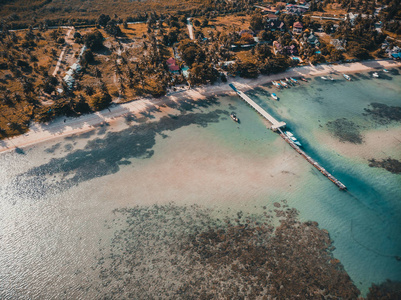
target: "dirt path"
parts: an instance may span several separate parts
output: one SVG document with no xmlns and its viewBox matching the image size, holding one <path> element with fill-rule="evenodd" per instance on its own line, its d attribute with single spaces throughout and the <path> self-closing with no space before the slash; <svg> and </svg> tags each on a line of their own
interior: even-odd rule
<svg viewBox="0 0 401 300">
<path fill-rule="evenodd" d="M 72 45 L 72 40 L 70 36 L 71 33 L 73 29 L 73 27 L 69 27 L 69 29 L 66 35 L 65 40 L 66 44 L 63 49 L 60 55 L 56 65 L 55 69 L 52 74 L 52 76 L 56 76 L 59 69 L 65 53 L 68 46 L 68 45 Z"/>
<path fill-rule="evenodd" d="M 189 36 L 191 40 L 194 40 L 193 27 L 193 26 L 190 21 L 191 19 L 192 18 L 187 18 L 187 27 L 189 32 Z"/>
</svg>

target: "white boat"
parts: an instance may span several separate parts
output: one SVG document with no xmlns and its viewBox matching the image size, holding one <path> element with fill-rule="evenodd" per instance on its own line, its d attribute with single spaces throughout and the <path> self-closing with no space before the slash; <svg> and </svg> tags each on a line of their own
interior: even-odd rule
<svg viewBox="0 0 401 300">
<path fill-rule="evenodd" d="M 294 136 L 291 132 L 287 131 L 285 131 L 285 135 L 290 139 L 291 139 L 292 142 L 298 146 L 301 147 L 302 145 Z"/>
<path fill-rule="evenodd" d="M 373 77 L 378 78 L 379 76 L 380 75 L 376 72 L 375 71 L 372 75 Z"/>
<path fill-rule="evenodd" d="M 344 78 L 349 81 L 351 81 L 351 77 L 349 75 L 345 74 L 343 74 Z"/>
<path fill-rule="evenodd" d="M 384 69 L 382 70 L 386 73 L 390 72 L 386 69 Z"/>
<path fill-rule="evenodd" d="M 298 83 L 299 82 L 295 79 L 291 77 L 290 76 L 290 81 L 291 79 L 294 83 Z"/>
<path fill-rule="evenodd" d="M 334 78 L 331 76 L 329 76 L 328 79 L 332 81 L 334 81 Z"/>
<path fill-rule="evenodd" d="M 271 95 L 273 99 L 278 100 L 278 96 L 274 93 L 271 94 Z"/>
<path fill-rule="evenodd" d="M 328 80 L 328 78 L 324 76 L 321 76 L 321 79 L 326 80 Z"/>
<path fill-rule="evenodd" d="M 277 88 L 281 88 L 283 86 L 279 85 L 281 84 L 275 81 L 272 81 L 272 84 L 276 86 Z"/>
<path fill-rule="evenodd" d="M 293 83 L 290 79 L 286 78 L 285 77 L 286 82 L 290 85 L 291 85 L 292 87 Z"/>
<path fill-rule="evenodd" d="M 299 145 L 297 146 L 302 146 L 300 142 L 298 141 L 296 141 L 298 140 L 294 137 L 289 138 L 295 143 L 293 144 Z"/>
<path fill-rule="evenodd" d="M 285 87 L 288 88 L 289 87 L 287 83 L 283 82 L 283 80 L 280 80 L 281 84 Z"/>
</svg>

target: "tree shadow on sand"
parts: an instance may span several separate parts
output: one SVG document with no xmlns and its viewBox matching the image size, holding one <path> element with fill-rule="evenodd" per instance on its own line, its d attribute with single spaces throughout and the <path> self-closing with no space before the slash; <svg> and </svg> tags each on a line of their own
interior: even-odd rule
<svg viewBox="0 0 401 300">
<path fill-rule="evenodd" d="M 47 163 L 31 169 L 25 173 L 15 177 L 12 186 L 19 186 L 18 195 L 30 198 L 40 198 L 50 190 L 55 190 L 63 189 L 94 178 L 104 176 L 118 172 L 121 165 L 125 165 L 129 159 L 136 158 L 140 158 L 144 159 L 152 157 L 154 153 L 152 149 L 156 142 L 156 136 L 168 137 L 166 132 L 176 130 L 182 127 L 193 125 L 206 127 L 211 123 L 215 123 L 219 122 L 222 116 L 227 117 L 229 112 L 218 109 L 207 113 L 197 112 L 190 112 L 186 111 L 174 116 L 170 115 L 161 117 L 159 121 L 151 122 L 146 122 L 131 126 L 128 128 L 119 132 L 109 132 L 103 137 L 88 141 L 84 148 L 72 152 L 61 158 L 54 158 Z M 194 103 L 189 103 L 182 105 L 192 111 L 196 108 L 203 107 L 208 107 L 216 105 L 216 101 L 207 100 Z M 49 153 L 55 149 L 45 150 Z"/>
</svg>

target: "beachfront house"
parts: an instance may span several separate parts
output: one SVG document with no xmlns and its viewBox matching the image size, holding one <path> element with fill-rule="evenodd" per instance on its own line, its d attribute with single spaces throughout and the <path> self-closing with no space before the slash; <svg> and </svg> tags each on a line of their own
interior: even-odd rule
<svg viewBox="0 0 401 300">
<path fill-rule="evenodd" d="M 176 60 L 175 59 L 171 57 L 172 58 L 170 58 L 166 61 L 169 71 L 175 74 L 179 73 L 180 69 L 179 65 L 178 65 Z"/>
<path fill-rule="evenodd" d="M 282 53 L 282 45 L 277 41 L 273 41 L 273 46 L 274 54 L 281 53 Z"/>
<path fill-rule="evenodd" d="M 306 33 L 304 33 L 304 35 L 301 41 L 301 44 L 303 44 L 307 43 L 312 46 L 318 46 L 320 45 L 318 37 L 314 35 L 313 31 L 311 31 L 310 34 Z"/>
<path fill-rule="evenodd" d="M 268 31 L 285 31 L 285 26 L 284 22 L 277 20 L 270 20 L 266 23 L 265 28 L 265 30 Z"/>
<path fill-rule="evenodd" d="M 389 57 L 395 60 L 400 60 L 401 58 L 401 48 L 397 46 L 394 46 L 392 49 L 388 49 L 387 52 L 389 55 Z"/>
<path fill-rule="evenodd" d="M 301 22 L 294 22 L 293 27 L 293 33 L 296 34 L 301 34 L 303 30 L 303 26 Z"/>
<path fill-rule="evenodd" d="M 290 56 L 298 56 L 298 51 L 297 47 L 293 44 L 289 46 L 285 46 L 283 49 L 283 53 L 284 53 Z"/>
<path fill-rule="evenodd" d="M 330 45 L 331 44 L 338 50 L 345 51 L 346 44 L 346 40 L 333 39 L 330 41 Z"/>
<path fill-rule="evenodd" d="M 274 21 L 278 20 L 278 15 L 270 13 L 266 15 L 265 14 L 265 18 L 269 21 Z"/>
<path fill-rule="evenodd" d="M 286 6 L 286 9 L 287 13 L 300 16 L 301 15 L 308 11 L 309 7 L 302 5 L 298 5 L 290 4 Z"/>
</svg>

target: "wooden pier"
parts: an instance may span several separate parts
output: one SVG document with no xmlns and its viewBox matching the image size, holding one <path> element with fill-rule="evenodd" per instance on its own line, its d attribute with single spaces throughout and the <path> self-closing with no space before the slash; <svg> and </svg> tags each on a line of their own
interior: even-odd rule
<svg viewBox="0 0 401 300">
<path fill-rule="evenodd" d="M 255 110 L 272 124 L 271 129 L 274 131 L 278 131 L 280 136 L 296 151 L 302 156 L 313 166 L 317 169 L 325 176 L 337 186 L 338 186 L 340 190 L 347 190 L 346 186 L 338 180 L 331 174 L 303 151 L 288 137 L 282 132 L 281 128 L 285 127 L 287 123 L 278 121 L 264 110 L 251 99 L 241 91 L 236 89 L 233 84 L 229 84 L 230 87 L 245 101 L 255 109 Z"/>
<path fill-rule="evenodd" d="M 274 132 L 278 129 L 286 126 L 286 123 L 277 121 L 274 117 L 269 114 L 249 97 L 244 93 L 241 91 L 237 90 L 233 84 L 229 84 L 230 87 L 246 102 L 258 112 L 258 113 L 272 124 L 271 128 Z"/>
<path fill-rule="evenodd" d="M 280 136 L 296 151 L 302 156 L 312 165 L 317 169 L 325 176 L 342 190 L 346 190 L 347 189 L 345 185 L 338 180 L 331 174 L 325 169 L 321 166 L 313 159 L 309 156 L 298 146 L 288 137 L 283 133 L 281 129 L 278 129 Z"/>
</svg>

